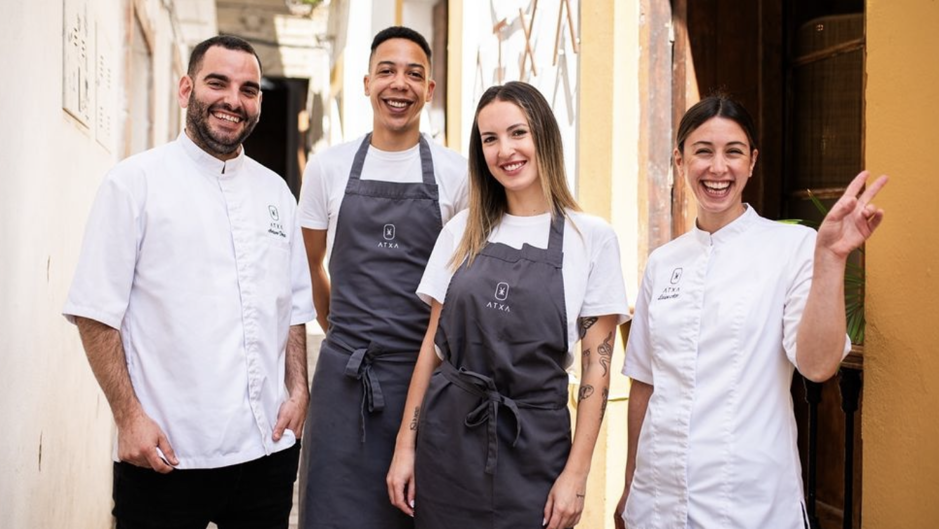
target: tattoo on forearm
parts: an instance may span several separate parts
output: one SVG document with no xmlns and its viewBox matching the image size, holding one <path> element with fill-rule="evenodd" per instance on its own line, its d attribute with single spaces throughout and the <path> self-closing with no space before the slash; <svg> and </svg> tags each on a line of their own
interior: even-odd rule
<svg viewBox="0 0 939 529">
<path fill-rule="evenodd" d="M 579 321 L 579 335 L 582 340 L 586 334 L 587 330 L 592 326 L 598 321 L 598 317 L 588 317 L 586 318 L 581 318 Z"/>
<path fill-rule="evenodd" d="M 612 343 L 614 336 L 612 331 L 597 348 L 597 351 L 600 356 L 600 363 L 603 368 L 603 375 L 606 376 L 608 372 L 612 357 L 613 351 Z"/>
<path fill-rule="evenodd" d="M 590 364 L 590 355 L 591 353 L 589 348 L 587 349 L 583 349 L 582 354 L 582 376 L 588 372 Z"/>
<path fill-rule="evenodd" d="M 414 408 L 414 413 L 412 419 L 410 423 L 410 430 L 414 431 L 417 430 L 419 419 L 420 407 L 418 406 Z"/>
<path fill-rule="evenodd" d="M 578 401 L 582 401 L 590 397 L 594 393 L 594 389 L 592 385 L 584 384 L 580 386 L 579 392 Z"/>
<path fill-rule="evenodd" d="M 608 400 L 609 394 L 609 390 L 607 387 L 603 387 L 601 394 L 602 398 L 601 409 L 601 414 L 600 421 L 602 422 L 605 416 Z"/>
</svg>

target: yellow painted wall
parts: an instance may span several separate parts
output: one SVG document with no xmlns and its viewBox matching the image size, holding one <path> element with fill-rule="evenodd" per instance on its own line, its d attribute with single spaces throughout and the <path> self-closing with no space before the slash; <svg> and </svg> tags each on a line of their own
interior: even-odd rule
<svg viewBox="0 0 939 529">
<path fill-rule="evenodd" d="M 638 189 L 639 69 L 638 32 L 640 14 L 638 6 L 632 2 L 582 1 L 580 5 L 580 59 L 578 114 L 577 198 L 585 211 L 606 218 L 617 232 L 628 293 L 634 303 L 638 287 L 637 255 L 639 226 Z M 587 499 L 580 527 L 613 529 L 613 512 L 623 490 L 626 446 L 627 379 L 620 374 L 624 354 L 622 338 L 618 335 L 607 414 L 597 443 L 588 484 Z"/>
<path fill-rule="evenodd" d="M 939 410 L 939 244 L 939 205 L 939 173 L 936 159 L 939 116 L 939 42 L 935 39 L 939 22 L 939 2 L 932 0 L 867 0 L 866 166 L 874 173 L 888 172 L 892 179 L 876 202 L 886 210 L 886 220 L 867 247 L 868 282 L 867 305 L 868 328 L 865 354 L 863 496 L 863 527 L 873 529 L 939 527 Z"/>
</svg>

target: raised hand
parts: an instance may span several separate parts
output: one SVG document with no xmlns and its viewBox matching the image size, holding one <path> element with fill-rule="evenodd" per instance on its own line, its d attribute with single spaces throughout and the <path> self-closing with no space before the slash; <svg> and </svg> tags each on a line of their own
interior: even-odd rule
<svg viewBox="0 0 939 529">
<path fill-rule="evenodd" d="M 840 259 L 846 259 L 849 253 L 857 248 L 869 238 L 883 220 L 884 212 L 870 202 L 888 181 L 887 175 L 881 176 L 871 184 L 858 196 L 869 175 L 868 171 L 862 171 L 851 182 L 842 196 L 831 209 L 819 228 L 816 246 L 819 249 L 827 249 Z"/>
</svg>

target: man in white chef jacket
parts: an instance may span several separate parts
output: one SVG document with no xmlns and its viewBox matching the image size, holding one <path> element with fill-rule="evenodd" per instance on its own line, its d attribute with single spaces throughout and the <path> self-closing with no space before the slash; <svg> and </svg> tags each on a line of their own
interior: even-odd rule
<svg viewBox="0 0 939 529">
<path fill-rule="evenodd" d="M 287 528 L 299 453 L 299 439 L 309 402 L 304 323 L 315 318 L 307 263 L 299 226 L 295 220 L 296 201 L 281 177 L 246 156 L 241 144 L 259 121 L 261 101 L 261 64 L 250 43 L 225 35 L 202 42 L 193 49 L 187 74 L 179 81 L 178 101 L 187 112 L 186 128 L 175 141 L 128 158 L 108 172 L 92 207 L 75 276 L 63 314 L 77 325 L 92 369 L 110 405 L 118 429 L 114 456 L 114 512 L 118 528 L 165 527 L 205 528 L 212 521 L 222 528 Z"/>
</svg>

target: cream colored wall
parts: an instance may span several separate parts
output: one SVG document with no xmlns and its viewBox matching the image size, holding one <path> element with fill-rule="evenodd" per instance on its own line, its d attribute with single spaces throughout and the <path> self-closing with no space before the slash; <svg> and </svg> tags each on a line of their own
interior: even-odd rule
<svg viewBox="0 0 939 529">
<path fill-rule="evenodd" d="M 452 149 L 460 150 L 463 144 L 463 138 L 465 134 L 462 116 L 464 101 L 462 85 L 464 76 L 462 65 L 468 63 L 463 38 L 464 30 L 462 22 L 463 18 L 463 0 L 448 0 L 448 59 L 447 83 L 448 89 L 446 130 L 447 146 Z"/>
<path fill-rule="evenodd" d="M 363 78 L 368 72 L 368 61 L 372 36 L 382 28 L 374 29 L 376 25 L 386 26 L 393 23 L 394 12 L 392 8 L 387 24 L 373 19 L 379 15 L 379 10 L 373 10 L 372 0 L 345 0 L 348 11 L 348 23 L 344 30 L 346 34 L 344 40 L 345 44 L 341 50 L 342 61 L 341 76 L 341 84 L 337 86 L 342 89 L 341 98 L 341 121 L 342 141 L 350 141 L 370 131 L 372 127 L 372 113 L 368 98 L 364 94 Z M 377 4 L 393 4 L 390 1 Z M 361 23 L 364 21 L 371 21 L 371 23 Z"/>
<path fill-rule="evenodd" d="M 112 423 L 109 409 L 89 369 L 75 329 L 59 315 L 75 268 L 88 210 L 102 176 L 123 152 L 123 47 L 127 1 L 121 0 L 58 1 L 54 2 L 5 2 L 0 23 L 1 114 L 0 147 L 2 190 L 0 194 L 0 421 L 4 426 L 0 458 L 0 528 L 110 528 Z M 85 4 L 98 42 L 107 42 L 112 51 L 114 92 L 97 102 L 111 105 L 114 135 L 106 147 L 97 142 L 95 128 L 82 125 L 63 111 L 63 10 L 65 5 Z M 151 11 L 160 46 L 155 57 L 154 89 L 175 83 L 167 71 L 172 33 L 161 2 L 153 2 Z M 167 102 L 157 95 L 155 137 L 166 137 Z"/>
<path fill-rule="evenodd" d="M 581 38 L 578 129 L 578 198 L 584 209 L 609 220 L 618 234 L 623 272 L 631 303 L 638 292 L 638 236 L 639 230 L 638 197 L 639 69 L 638 29 L 640 23 L 638 6 L 631 2 L 584 2 L 581 6 L 581 33 L 590 37 Z M 617 336 L 616 359 L 613 366 L 610 400 L 595 454 L 588 487 L 588 496 L 582 526 L 592 528 L 613 528 L 612 514 L 623 490 L 626 448 L 626 421 L 628 382 L 620 373 L 624 355 L 620 336 Z"/>
<path fill-rule="evenodd" d="M 939 122 L 939 63 L 935 33 L 939 25 L 939 3 L 927 0 L 867 0 L 866 166 L 874 173 L 888 172 L 892 179 L 876 202 L 887 211 L 885 222 L 867 246 L 867 342 L 865 348 L 863 434 L 863 526 L 870 529 L 915 528 L 932 529 L 939 525 L 939 426 L 939 392 L 936 381 L 939 374 L 939 325 L 935 324 L 939 309 L 939 241 L 937 237 L 939 182 L 935 159 L 936 129 Z"/>
</svg>

